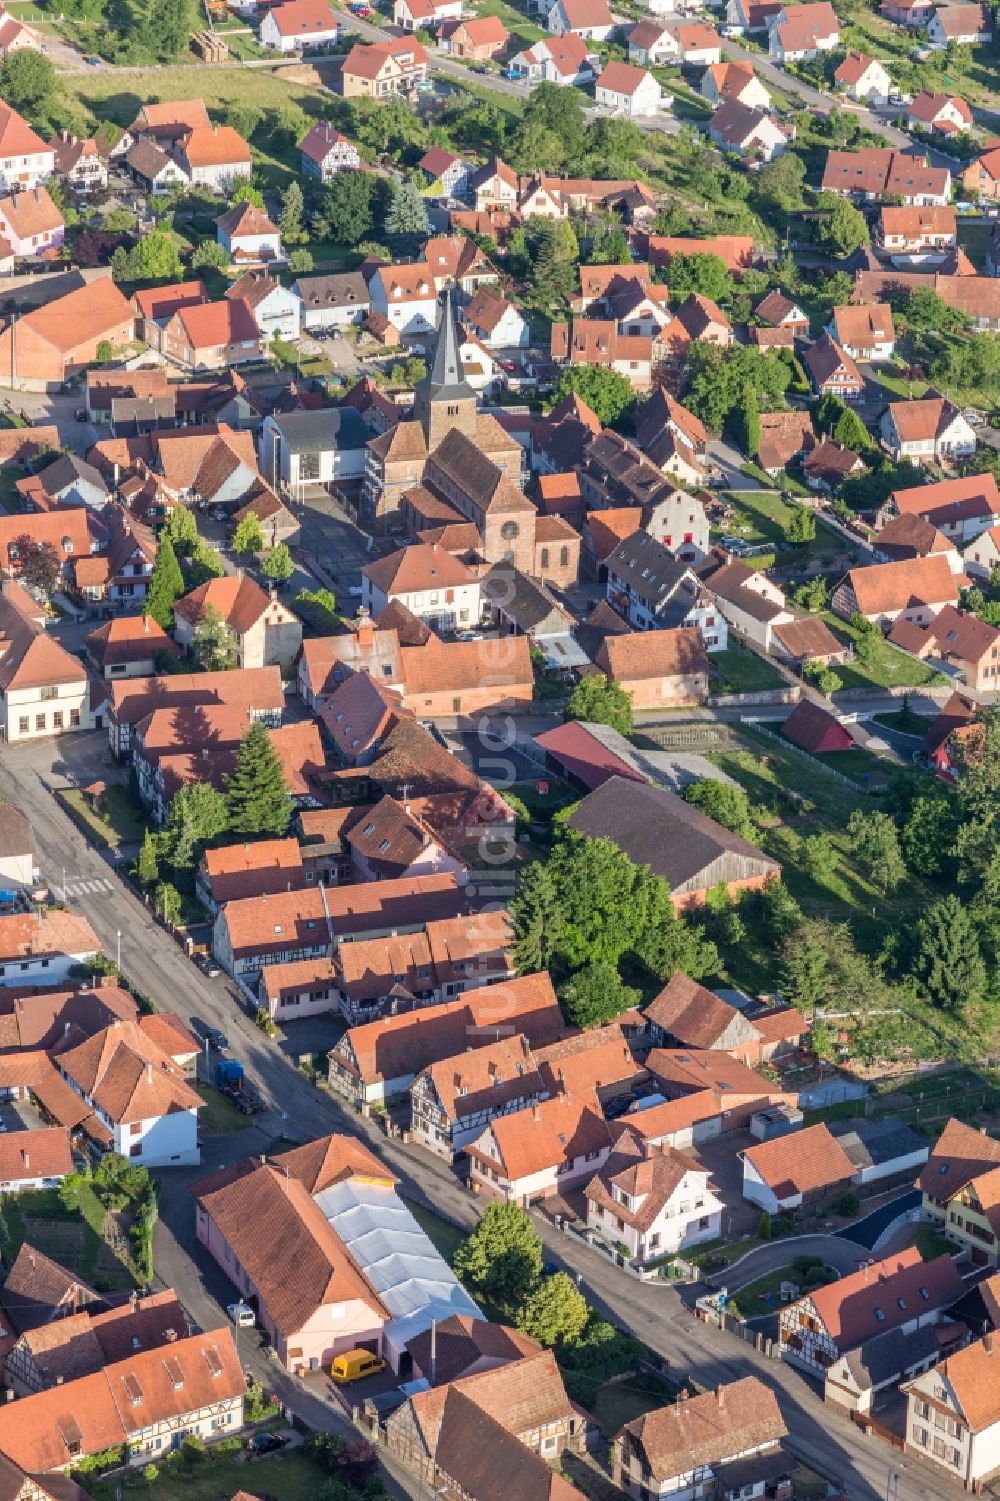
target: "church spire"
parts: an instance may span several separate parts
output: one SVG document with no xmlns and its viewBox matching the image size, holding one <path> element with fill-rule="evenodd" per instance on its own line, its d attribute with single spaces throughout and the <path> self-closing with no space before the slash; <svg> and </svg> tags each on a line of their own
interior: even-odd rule
<svg viewBox="0 0 1000 1501">
<path fill-rule="evenodd" d="M 466 378 L 459 351 L 459 339 L 452 291 L 449 287 L 444 294 L 432 367 L 415 391 L 415 416 L 424 428 L 428 447 L 431 451 L 450 428 L 458 427 L 467 432 L 475 426 L 476 396 Z"/>
</svg>

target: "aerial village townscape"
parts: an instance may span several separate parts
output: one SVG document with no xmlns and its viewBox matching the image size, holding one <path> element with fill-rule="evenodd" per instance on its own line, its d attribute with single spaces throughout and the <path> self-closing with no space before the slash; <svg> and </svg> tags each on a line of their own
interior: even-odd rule
<svg viewBox="0 0 1000 1501">
<path fill-rule="evenodd" d="M 1000 1491 L 1000 13 L 958 0 L 200 0 L 1 0 L 0 42 L 0 1501 L 948 1501 Z"/>
</svg>

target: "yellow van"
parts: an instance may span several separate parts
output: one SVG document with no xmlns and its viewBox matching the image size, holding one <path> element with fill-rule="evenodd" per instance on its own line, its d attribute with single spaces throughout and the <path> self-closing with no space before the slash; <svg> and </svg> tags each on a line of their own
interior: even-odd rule
<svg viewBox="0 0 1000 1501">
<path fill-rule="evenodd" d="M 331 1378 L 339 1384 L 345 1384 L 366 1378 L 381 1372 L 386 1367 L 386 1361 L 364 1348 L 354 1348 L 339 1355 L 333 1360 L 330 1370 Z"/>
</svg>

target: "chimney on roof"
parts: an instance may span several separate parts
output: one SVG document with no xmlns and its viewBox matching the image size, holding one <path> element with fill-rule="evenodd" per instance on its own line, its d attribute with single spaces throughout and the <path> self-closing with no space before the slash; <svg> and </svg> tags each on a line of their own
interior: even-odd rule
<svg viewBox="0 0 1000 1501">
<path fill-rule="evenodd" d="M 151 1062 L 146 1062 L 146 1082 L 151 1085 L 153 1078 L 153 1067 Z"/>
<path fill-rule="evenodd" d="M 992 1337 L 993 1339 L 992 1332 L 988 1332 L 984 1337 L 983 1342 L 985 1354 L 988 1356 L 992 1356 Z"/>
<path fill-rule="evenodd" d="M 725 1388 L 720 1382 L 716 1389 L 716 1401 L 720 1412 L 724 1412 L 726 1403 Z"/>
<path fill-rule="evenodd" d="M 430 1352 L 428 1368 L 428 1380 L 431 1386 L 434 1387 L 436 1372 L 436 1320 L 432 1319 L 430 1331 Z"/>
<path fill-rule="evenodd" d="M 532 1115 L 535 1122 L 540 1121 L 541 1117 L 539 1104 L 536 1102 L 532 1107 Z"/>
</svg>

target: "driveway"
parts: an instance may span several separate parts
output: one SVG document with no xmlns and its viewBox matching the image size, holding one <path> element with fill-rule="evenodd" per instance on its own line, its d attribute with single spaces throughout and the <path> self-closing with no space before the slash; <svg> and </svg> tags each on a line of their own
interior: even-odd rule
<svg viewBox="0 0 1000 1501">
<path fill-rule="evenodd" d="M 818 1256 L 842 1276 L 855 1272 L 866 1258 L 862 1248 L 835 1234 L 817 1234 L 778 1239 L 755 1249 L 733 1267 L 717 1274 L 714 1279 L 732 1294 L 774 1271 L 790 1266 L 797 1255 Z"/>
<path fill-rule="evenodd" d="M 917 1189 L 907 1191 L 884 1204 L 864 1218 L 835 1233 L 838 1237 L 871 1250 L 893 1220 L 920 1206 L 922 1196 Z"/>
</svg>

